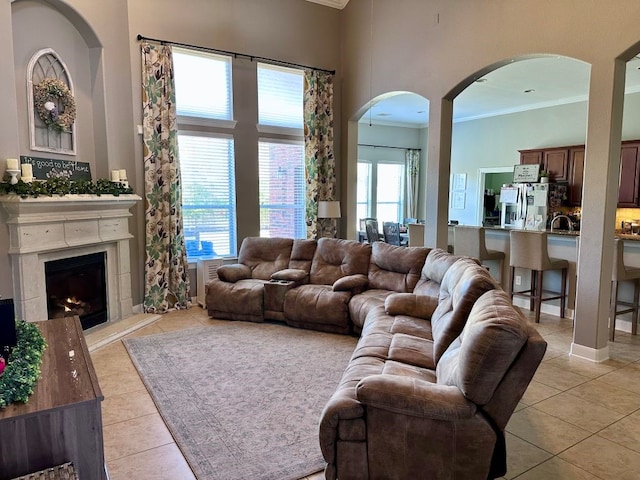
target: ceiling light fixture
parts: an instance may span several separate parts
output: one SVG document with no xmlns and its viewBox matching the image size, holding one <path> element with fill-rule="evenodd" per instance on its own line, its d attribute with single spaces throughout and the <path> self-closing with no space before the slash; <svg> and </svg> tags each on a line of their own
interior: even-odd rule
<svg viewBox="0 0 640 480">
<path fill-rule="evenodd" d="M 376 115 L 381 117 L 385 117 L 390 116 L 392 115 L 389 113 L 380 112 L 382 113 L 377 113 Z"/>
<path fill-rule="evenodd" d="M 522 92 L 524 93 L 531 93 L 535 92 L 535 89 L 527 89 Z"/>
<path fill-rule="evenodd" d="M 487 82 L 487 79 L 485 78 L 480 78 L 474 81 L 477 83 L 483 83 Z"/>
</svg>

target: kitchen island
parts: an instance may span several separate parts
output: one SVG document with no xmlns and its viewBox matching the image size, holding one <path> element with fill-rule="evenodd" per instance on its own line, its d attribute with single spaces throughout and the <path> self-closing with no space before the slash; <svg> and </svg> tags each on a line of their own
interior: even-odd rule
<svg viewBox="0 0 640 480">
<path fill-rule="evenodd" d="M 576 282 L 579 269 L 577 264 L 580 235 L 580 231 L 555 230 L 547 230 L 548 238 L 548 251 L 550 257 L 564 259 L 569 262 L 569 266 L 567 286 L 568 292 L 565 315 L 569 318 L 573 318 L 576 292 Z M 498 275 L 499 261 L 485 261 L 494 277 L 500 281 L 505 291 L 509 290 L 510 260 L 509 233 L 511 229 L 499 227 L 485 227 L 485 241 L 488 249 L 505 252 L 505 258 L 502 271 Z M 624 261 L 627 266 L 640 267 L 640 235 L 629 235 L 616 232 L 615 237 L 625 239 L 624 254 Z M 560 291 L 561 275 L 559 271 L 550 271 L 545 273 L 544 280 L 544 290 Z M 625 301 L 631 301 L 633 296 L 633 288 L 629 282 L 624 282 L 620 285 L 619 298 Z M 556 315 L 560 315 L 560 300 L 542 303 L 542 312 Z M 528 270 L 516 269 L 515 275 L 520 277 L 521 285 L 517 286 L 517 290 L 527 288 L 530 284 L 530 274 Z M 630 314 L 618 316 L 617 329 L 630 331 Z M 522 308 L 529 309 L 529 303 L 527 299 L 515 297 L 514 303 Z M 453 244 L 453 235 L 454 227 L 449 227 L 449 244 Z"/>
</svg>

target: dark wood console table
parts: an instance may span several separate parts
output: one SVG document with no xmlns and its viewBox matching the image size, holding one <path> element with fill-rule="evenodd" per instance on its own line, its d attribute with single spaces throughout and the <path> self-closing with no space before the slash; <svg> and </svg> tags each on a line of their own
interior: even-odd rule
<svg viewBox="0 0 640 480">
<path fill-rule="evenodd" d="M 47 343 L 41 367 L 41 379 L 36 383 L 33 394 L 26 404 L 17 403 L 0 410 L 0 480 L 4 480 L 35 472 L 67 462 L 72 462 L 80 480 L 107 479 L 105 470 L 101 410 L 101 402 L 103 398 L 85 341 L 79 318 L 75 317 L 36 322 Z"/>
</svg>

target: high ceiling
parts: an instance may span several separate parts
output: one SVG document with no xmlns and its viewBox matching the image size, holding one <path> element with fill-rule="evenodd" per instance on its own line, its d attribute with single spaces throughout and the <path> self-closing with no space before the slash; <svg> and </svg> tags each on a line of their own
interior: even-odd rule
<svg viewBox="0 0 640 480">
<path fill-rule="evenodd" d="M 557 105 L 584 101 L 588 99 L 590 64 L 564 57 L 549 56 L 515 62 L 492 71 L 466 88 L 454 101 L 454 122 L 458 122 Z M 428 109 L 429 103 L 425 98 L 412 93 L 405 92 L 394 95 L 387 95 L 380 99 L 374 100 L 372 107 L 361 117 L 360 122 L 381 125 L 424 127 L 428 124 Z M 635 58 L 627 64 L 626 85 L 626 93 L 640 92 L 640 59 Z"/>
<path fill-rule="evenodd" d="M 489 73 L 466 88 L 454 101 L 454 122 L 459 122 L 564 104 L 586 101 L 588 97 L 590 69 L 589 64 L 571 58 L 556 56 L 547 56 L 514 62 Z M 429 103 L 426 99 L 416 94 L 407 92 L 393 92 L 373 100 L 371 106 L 361 118 L 359 122 L 380 125 L 423 127 L 428 126 L 428 115 Z M 625 93 L 640 93 L 640 59 L 636 57 L 627 63 L 626 84 Z M 306 0 L 311 2 L 339 9 L 343 9 L 350 0 Z"/>
</svg>

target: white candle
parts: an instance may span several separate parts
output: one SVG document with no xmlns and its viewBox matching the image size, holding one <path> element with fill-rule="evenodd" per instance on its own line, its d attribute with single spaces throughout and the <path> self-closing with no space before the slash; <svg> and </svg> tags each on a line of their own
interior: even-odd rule
<svg viewBox="0 0 640 480">
<path fill-rule="evenodd" d="M 114 182 L 119 182 L 120 180 L 120 170 L 112 170 L 111 173 L 111 181 Z"/>
<path fill-rule="evenodd" d="M 8 158 L 6 161 L 6 169 L 9 170 L 18 170 L 19 168 L 19 164 L 18 159 L 12 158 Z"/>
<path fill-rule="evenodd" d="M 21 176 L 24 178 L 29 178 L 33 177 L 33 175 L 32 164 L 29 164 L 25 163 L 21 165 Z"/>
<path fill-rule="evenodd" d="M 119 171 L 119 175 L 120 181 L 125 181 L 127 180 L 127 176 L 126 171 L 125 169 L 120 169 Z"/>
</svg>

